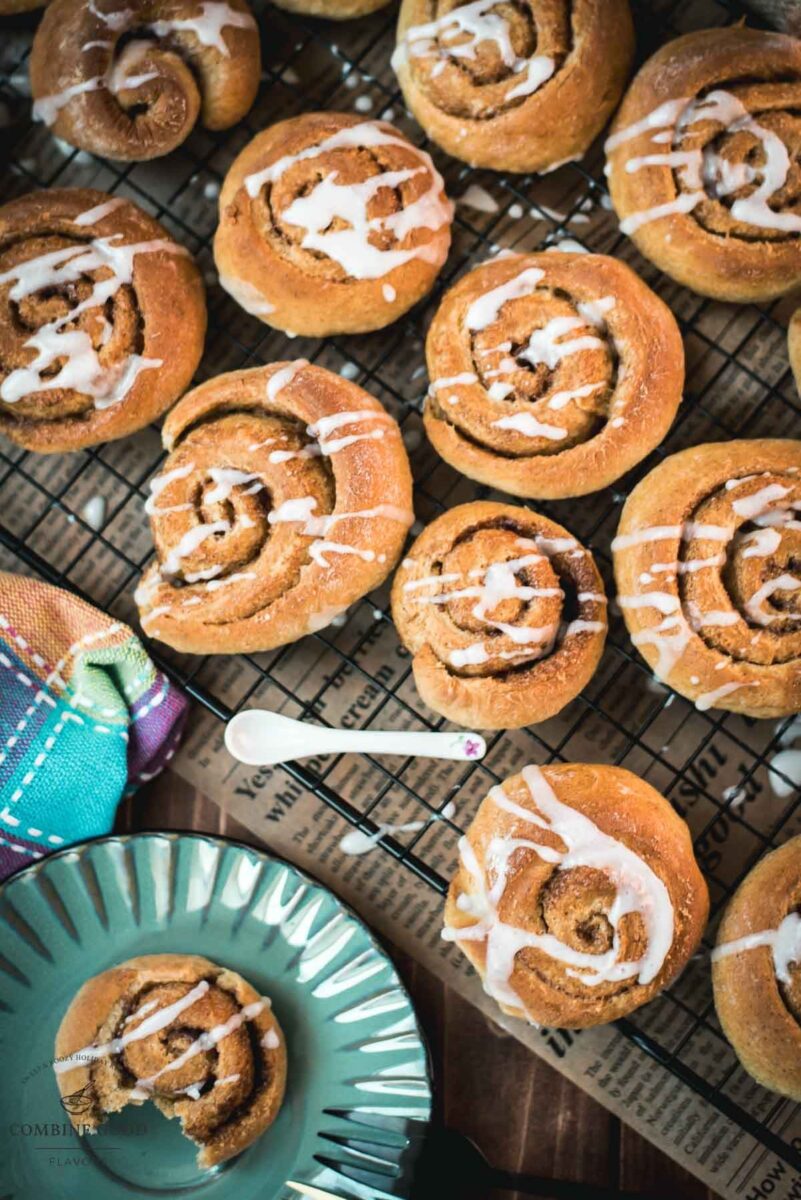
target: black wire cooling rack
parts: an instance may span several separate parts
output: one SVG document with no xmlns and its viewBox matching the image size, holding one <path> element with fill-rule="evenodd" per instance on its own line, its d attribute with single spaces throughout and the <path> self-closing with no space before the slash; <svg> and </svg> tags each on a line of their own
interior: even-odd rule
<svg viewBox="0 0 801 1200">
<path fill-rule="evenodd" d="M 223 135 L 197 131 L 170 159 L 144 164 L 111 164 L 59 142 L 30 119 L 27 62 L 35 16 L 19 18 L 0 27 L 0 143 L 6 167 L 0 188 L 3 200 L 46 186 L 89 186 L 128 196 L 152 213 L 197 256 L 209 288 L 209 331 L 201 378 L 231 369 L 302 356 L 357 380 L 399 418 L 415 469 L 417 518 L 425 522 L 447 506 L 487 494 L 450 470 L 426 447 L 419 414 L 426 384 L 422 337 L 442 292 L 464 269 L 504 248 L 530 251 L 568 238 L 629 262 L 673 308 L 684 333 L 688 364 L 686 401 L 665 444 L 616 488 L 576 501 L 538 505 L 591 546 L 609 584 L 609 547 L 625 494 L 660 458 L 689 444 L 747 436 L 798 435 L 801 413 L 784 346 L 786 313 L 780 306 L 733 308 L 702 299 L 673 284 L 637 255 L 609 210 L 599 149 L 545 177 L 512 177 L 471 170 L 430 147 L 451 196 L 465 199 L 457 208 L 452 254 L 432 296 L 402 321 L 382 332 L 360 337 L 291 341 L 243 313 L 217 285 L 210 249 L 220 183 L 232 159 L 250 138 L 269 123 L 304 111 L 330 108 L 386 117 L 423 145 L 420 131 L 405 111 L 389 63 L 396 14 L 390 9 L 364 20 L 342 24 L 308 21 L 256 3 L 265 57 L 259 99 L 245 122 Z M 349 789 L 350 772 L 339 757 L 281 768 L 294 782 L 366 832 L 375 832 L 386 811 L 400 805 L 438 814 L 456 792 L 479 799 L 501 776 L 493 766 L 510 750 L 537 762 L 596 759 L 626 766 L 653 782 L 688 820 L 711 891 L 714 915 L 761 854 L 801 829 L 799 791 L 771 762 L 791 723 L 757 723 L 729 714 L 699 711 L 653 680 L 616 617 L 601 668 L 583 695 L 552 721 L 523 732 L 493 736 L 484 762 L 433 773 L 407 760 L 392 770 L 375 760 L 364 760 L 369 786 Z M 63 584 L 135 624 L 132 591 L 153 550 L 142 511 L 148 483 L 163 457 L 157 429 L 120 442 L 63 457 L 38 456 L 0 445 L 0 564 Z M 298 647 L 238 658 L 230 671 L 216 659 L 182 657 L 151 643 L 153 658 L 220 721 L 267 696 L 299 716 L 321 721 L 347 682 L 358 689 L 350 724 L 438 728 L 442 723 L 419 702 L 389 618 L 385 590 L 354 605 L 344 625 L 327 629 L 299 646 L 314 647 L 313 669 L 298 669 Z M 671 990 L 618 1026 L 650 1056 L 799 1171 L 801 1154 L 789 1137 L 798 1107 L 759 1088 L 739 1067 L 716 1022 L 705 955 L 692 963 Z M 682 31 L 730 22 L 741 14 L 731 0 L 642 0 L 635 4 L 640 58 Z M 380 847 L 441 896 L 447 891 L 447 862 L 430 850 L 425 829 L 408 837 L 384 836 Z M 375 667 L 376 654 L 403 664 L 393 673 Z M 85 501 L 99 495 L 103 512 L 90 514 Z M 454 832 L 467 822 L 460 817 L 447 821 Z"/>
</svg>

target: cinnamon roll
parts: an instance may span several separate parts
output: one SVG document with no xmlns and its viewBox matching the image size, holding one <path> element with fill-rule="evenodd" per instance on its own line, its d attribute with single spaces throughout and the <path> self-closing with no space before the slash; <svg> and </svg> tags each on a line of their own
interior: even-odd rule
<svg viewBox="0 0 801 1200">
<path fill-rule="evenodd" d="M 795 837 L 760 860 L 741 884 L 727 908 L 719 928 L 712 969 L 715 1005 L 722 1028 L 745 1069 L 764 1087 L 801 1101 L 801 888 L 801 837 Z"/>
<path fill-rule="evenodd" d="M 283 1100 L 287 1068 L 284 1038 L 269 1001 L 239 975 L 204 958 L 187 954 L 154 954 L 131 959 L 88 980 L 73 998 L 56 1035 L 54 1069 L 64 1109 L 79 1132 L 95 1132 L 111 1113 L 151 1100 L 167 1118 L 178 1117 L 183 1133 L 200 1147 L 197 1165 L 209 1168 L 243 1151 L 273 1123 Z"/>
<path fill-rule="evenodd" d="M 619 602 L 632 640 L 658 678 L 705 710 L 717 707 L 759 718 L 784 716 L 801 711 L 801 545 L 801 441 L 764 439 L 695 446 L 666 459 L 640 482 L 626 502 L 612 547 Z"/>
<path fill-rule="evenodd" d="M 600 660 L 607 631 L 606 604 L 602 581 L 591 554 L 560 525 L 526 508 L 478 500 L 455 508 L 438 517 L 418 537 L 394 578 L 391 610 L 401 640 L 413 656 L 414 679 L 422 700 L 435 711 L 462 725 L 487 729 L 516 728 L 545 720 L 560 711 L 589 682 Z"/>
<path fill-rule="evenodd" d="M 302 14 L 332 20 L 348 20 L 370 14 L 386 6 L 390 0 L 276 0 L 276 6 L 289 12 Z"/>
<path fill-rule="evenodd" d="M 801 308 L 797 308 L 793 313 L 788 326 L 788 355 L 793 376 L 797 388 L 801 394 Z"/>
<path fill-rule="evenodd" d="M 616 1020 L 652 999 L 677 976 L 697 948 L 708 916 L 708 892 L 693 855 L 689 830 L 664 797 L 633 773 L 613 766 L 576 764 L 528 768 L 489 791 L 460 845 L 460 860 L 446 900 L 444 938 L 456 942 L 481 975 L 485 990 L 508 1013 L 536 1023 L 577 1029 Z"/>
<path fill-rule="evenodd" d="M 431 139 L 450 154 L 474 166 L 517 172 L 543 171 L 582 156 L 614 110 L 626 85 L 634 49 L 634 33 L 628 0 L 528 0 L 516 5 L 504 0 L 472 0 L 468 3 L 453 3 L 449 0 L 403 0 L 398 27 L 398 42 L 392 61 L 407 105 Z"/>
<path fill-rule="evenodd" d="M 276 124 L 255 137 L 238 156 L 226 176 L 220 199 L 220 221 L 213 246 L 221 284 L 245 310 L 273 327 L 310 336 L 371 331 L 389 325 L 428 292 L 448 254 L 453 209 L 444 192 L 443 182 L 428 156 L 387 123 L 341 113 L 308 113 Z"/>
<path fill-rule="evenodd" d="M 410 470 L 399 428 L 382 406 L 358 386 L 321 368 L 299 361 L 221 375 L 188 393 L 164 421 L 163 440 L 169 456 L 151 485 L 148 506 L 157 558 L 144 575 L 136 594 L 145 633 L 189 653 L 229 653 L 268 650 L 322 628 L 385 579 L 398 559 L 412 519 Z"/>
<path fill-rule="evenodd" d="M 160 417 L 188 386 L 202 354 L 206 323 L 203 283 L 190 255 L 153 219 L 129 200 L 88 189 L 50 189 L 20 197 L 0 208 L 0 431 L 17 444 L 39 452 L 70 451 L 128 435 Z"/>
<path fill-rule="evenodd" d="M 582 495 L 607 486 L 639 462 L 664 439 L 681 401 L 684 373 L 682 339 L 670 309 L 623 263 L 599 254 L 543 253 L 499 258 L 478 266 L 447 292 L 430 326 L 425 349 L 431 382 L 424 412 L 425 429 L 436 450 L 448 463 L 471 478 L 517 496 L 555 498 Z"/>
<path fill-rule="evenodd" d="M 623 101 L 606 145 L 611 196 L 624 232 L 630 235 L 642 253 L 674 279 L 701 294 L 728 301 L 760 301 L 781 295 L 801 283 L 801 169 L 799 165 L 801 84 L 801 41 L 789 36 L 736 26 L 693 32 L 664 45 L 640 70 Z"/>
<path fill-rule="evenodd" d="M 258 28 L 245 0 L 140 0 L 133 6 L 123 0 L 51 0 L 34 38 L 30 62 L 34 117 L 48 125 L 56 136 L 84 150 L 111 159 L 141 161 L 165 155 L 184 142 L 198 120 L 209 130 L 227 129 L 245 116 L 255 99 L 260 77 L 260 52 Z"/>
</svg>

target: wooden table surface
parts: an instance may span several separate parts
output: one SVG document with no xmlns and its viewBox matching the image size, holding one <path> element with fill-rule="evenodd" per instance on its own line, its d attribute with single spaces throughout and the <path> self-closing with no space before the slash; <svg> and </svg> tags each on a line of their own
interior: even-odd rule
<svg viewBox="0 0 801 1200">
<path fill-rule="evenodd" d="M 714 1194 L 525 1047 L 489 1021 L 445 984 L 401 953 L 392 954 L 413 998 L 431 1049 L 438 1090 L 438 1116 L 451 1127 L 473 1138 L 493 1165 L 512 1170 L 603 1185 L 667 1200 L 717 1200 Z M 221 834 L 258 845 L 258 838 L 185 782 L 168 772 L 121 807 L 116 830 L 165 829 L 193 830 Z M 526 1200 L 520 1193 L 494 1192 L 486 1200 Z M 441 1200 L 461 1200 L 444 1194 Z"/>
</svg>

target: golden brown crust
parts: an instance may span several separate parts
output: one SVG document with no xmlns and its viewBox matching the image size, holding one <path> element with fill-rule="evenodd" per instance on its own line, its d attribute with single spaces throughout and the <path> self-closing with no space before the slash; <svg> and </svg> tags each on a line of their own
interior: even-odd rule
<svg viewBox="0 0 801 1200">
<path fill-rule="evenodd" d="M 611 197 L 625 232 L 629 233 L 642 253 L 673 278 L 702 294 L 729 301 L 767 300 L 787 292 L 801 281 L 801 189 L 795 154 L 799 133 L 798 107 L 801 102 L 801 42 L 789 36 L 734 26 L 694 32 L 671 41 L 648 60 L 635 78 L 616 117 L 608 147 Z M 766 185 L 766 137 L 778 172 L 767 196 L 769 226 L 754 219 L 753 200 Z M 667 205 L 668 213 L 641 224 L 639 215 Z M 786 172 L 778 169 L 778 161 L 790 148 Z M 656 112 L 649 127 L 638 126 Z M 642 163 L 641 159 L 654 156 L 659 161 Z"/>
<path fill-rule="evenodd" d="M 422 700 L 435 711 L 464 726 L 483 729 L 516 728 L 548 719 L 573 699 L 590 680 L 601 658 L 607 627 L 603 583 L 591 555 L 565 529 L 541 515 L 517 506 L 480 501 L 453 508 L 433 521 L 418 538 L 394 578 L 391 608 L 400 639 L 413 655 L 413 675 Z"/>
<path fill-rule="evenodd" d="M 797 389 L 801 392 L 801 308 L 797 308 L 793 313 L 788 326 L 788 354 L 791 368 Z"/>
<path fill-rule="evenodd" d="M 634 51 L 634 33 L 628 0 L 528 0 L 521 4 L 487 4 L 477 14 L 479 22 L 486 16 L 494 23 L 472 36 L 452 24 L 458 7 L 445 0 L 403 0 L 398 25 L 398 45 L 392 60 L 406 103 L 427 133 L 443 150 L 475 166 L 518 172 L 541 171 L 584 154 L 613 111 L 625 87 Z M 492 35 L 502 20 L 502 36 Z"/>
<path fill-rule="evenodd" d="M 192 257 L 158 223 L 129 200 L 88 189 L 49 189 L 23 196 L 0 208 L 0 431 L 17 444 L 41 452 L 64 452 L 126 436 L 160 417 L 189 384 L 202 354 L 206 323 L 204 288 Z M 125 247 L 140 247 L 126 258 Z"/>
<path fill-rule="evenodd" d="M 603 255 L 544 253 L 495 259 L 473 269 L 445 295 L 428 332 L 426 354 L 431 385 L 423 414 L 427 434 L 438 453 L 457 470 L 480 482 L 521 497 L 558 498 L 582 495 L 609 485 L 644 458 L 665 437 L 681 400 L 685 370 L 681 336 L 669 308 L 624 264 Z"/>
<path fill-rule="evenodd" d="M 326 370 L 301 361 L 220 375 L 192 391 L 173 410 L 163 428 L 164 445 L 170 451 L 148 506 L 158 559 L 146 572 L 135 594 L 147 634 L 189 653 L 229 653 L 265 650 L 293 641 L 324 626 L 385 579 L 399 557 L 413 515 L 409 464 L 398 425 L 376 400 L 356 385 Z"/>
<path fill-rule="evenodd" d="M 496 803 L 497 788 L 484 799 L 467 833 L 467 845 L 448 892 L 444 922 L 504 1011 L 543 1025 L 580 1028 L 613 1021 L 652 999 L 680 972 L 698 946 L 708 915 L 708 891 L 694 858 L 689 829 L 659 792 L 628 770 L 606 765 L 571 764 L 531 768 L 504 781 L 501 792 L 519 811 L 510 811 Z M 611 851 L 604 835 L 630 850 L 658 877 L 641 888 L 646 912 L 673 914 L 664 927 L 673 934 L 664 954 L 655 954 L 652 977 L 641 982 L 638 969 L 622 977 L 585 983 L 587 970 L 603 971 L 601 956 L 612 954 L 613 964 L 645 962 L 649 951 L 655 953 L 659 924 L 655 922 L 651 936 L 641 912 L 629 911 L 618 921 L 616 954 L 610 908 L 616 897 L 615 866 L 617 847 Z M 491 978 L 487 978 L 487 937 L 461 937 L 487 909 L 481 893 L 497 888 L 504 861 L 507 865 L 506 884 L 489 896 L 499 922 L 528 934 L 549 935 L 571 951 L 598 957 L 597 963 L 569 964 L 558 957 L 561 947 L 525 945 L 511 957 L 512 970 L 498 969 L 504 958 L 498 954 Z M 602 836 L 584 829 L 570 830 L 571 811 L 589 819 Z M 568 826 L 559 833 L 560 819 L 548 802 L 552 796 L 567 809 Z M 622 864 L 621 874 L 631 882 L 631 860 Z M 572 852 L 575 862 L 564 867 L 558 859 Z M 545 847 L 549 858 L 541 857 L 531 843 Z M 476 863 L 482 876 L 480 887 L 473 872 Z M 526 818 L 525 812 L 536 814 L 536 824 Z M 670 906 L 664 908 L 665 889 Z"/>
<path fill-rule="evenodd" d="M 349 20 L 370 14 L 386 6 L 391 0 L 278 0 L 277 7 L 289 12 L 303 14 L 330 20 Z"/>
<path fill-rule="evenodd" d="M 771 946 L 763 944 L 718 958 L 713 962 L 712 977 L 716 1010 L 725 1033 L 746 1070 L 762 1085 L 797 1100 L 801 1099 L 801 973 L 798 962 L 790 962 L 788 982 L 779 982 Z M 776 931 L 789 913 L 796 913 L 801 905 L 801 837 L 796 837 L 761 859 L 741 884 L 727 908 L 717 935 L 717 948 L 754 934 Z"/>
<path fill-rule="evenodd" d="M 200 0 L 139 0 L 134 9 L 121 0 L 99 0 L 91 6 L 83 0 L 52 0 L 37 30 L 30 59 L 30 73 L 35 115 L 48 124 L 56 136 L 91 153 L 118 160 L 142 161 L 168 154 L 185 140 L 199 118 L 208 129 L 226 129 L 244 117 L 255 99 L 260 77 L 259 31 L 246 0 L 225 0 L 226 8 L 214 6 L 212 14 L 206 13 Z"/>
<path fill-rule="evenodd" d="M 307 113 L 269 127 L 250 142 L 230 167 L 220 198 L 220 222 L 213 246 L 221 284 L 246 310 L 276 328 L 311 336 L 368 331 L 389 325 L 429 291 L 449 250 L 452 209 L 431 159 L 386 122 L 340 113 Z M 366 231 L 360 217 L 372 224 Z"/>
<path fill-rule="evenodd" d="M 183 1133 L 199 1145 L 198 1164 L 208 1168 L 241 1152 L 268 1128 L 278 1113 L 284 1094 L 287 1068 L 285 1038 L 268 1002 L 243 977 L 204 958 L 187 954 L 158 954 L 132 958 L 86 981 L 70 1003 L 55 1038 L 56 1078 L 66 1111 L 76 1128 L 94 1131 L 111 1112 L 151 1099 L 167 1117 L 179 1117 Z M 162 1026 L 170 1040 L 155 1027 L 138 1038 L 130 1037 L 143 1023 L 158 1022 L 158 1012 L 175 1005 L 173 1020 Z M 209 1047 L 197 1042 L 204 1034 L 212 1035 Z M 108 1046 L 106 1054 L 91 1053 L 95 1046 Z M 221 1037 L 218 1030 L 228 1023 L 230 1032 Z"/>
<path fill-rule="evenodd" d="M 762 439 L 696 446 L 667 458 L 638 484 L 624 506 L 616 539 L 612 543 L 619 600 L 632 640 L 657 676 L 702 709 L 721 708 L 755 717 L 778 717 L 801 711 L 801 583 L 797 511 L 801 506 L 801 441 Z"/>
</svg>

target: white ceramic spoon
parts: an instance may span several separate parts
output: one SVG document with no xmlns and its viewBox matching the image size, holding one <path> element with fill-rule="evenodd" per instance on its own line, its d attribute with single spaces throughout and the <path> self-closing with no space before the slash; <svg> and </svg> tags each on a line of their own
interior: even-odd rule
<svg viewBox="0 0 801 1200">
<path fill-rule="evenodd" d="M 330 729 L 292 719 L 267 710 L 251 709 L 235 715 L 228 723 L 225 730 L 225 745 L 233 757 L 248 765 L 271 765 L 311 756 L 348 752 L 357 752 L 471 761 L 482 758 L 486 751 L 485 739 L 476 733 L 391 731 L 365 731 Z"/>
</svg>

